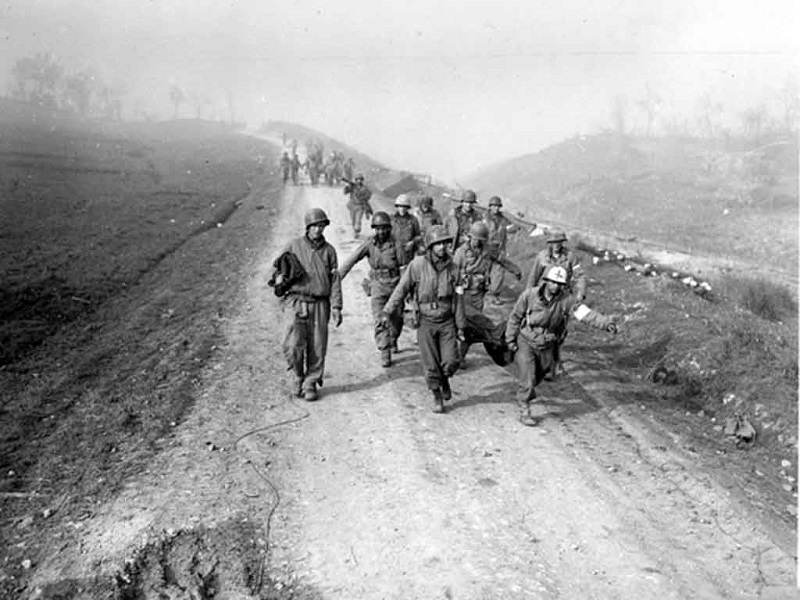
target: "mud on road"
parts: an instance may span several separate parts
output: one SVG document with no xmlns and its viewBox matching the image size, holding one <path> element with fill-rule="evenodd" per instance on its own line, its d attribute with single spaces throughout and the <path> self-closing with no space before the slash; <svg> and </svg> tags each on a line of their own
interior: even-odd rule
<svg viewBox="0 0 800 600">
<path fill-rule="evenodd" d="M 341 261 L 355 249 L 339 189 L 286 187 L 271 235 L 256 253 L 235 310 L 221 325 L 225 342 L 203 373 L 192 413 L 177 429 L 151 465 L 81 526 L 76 543 L 43 560 L 29 589 L 32 597 L 213 598 L 585 598 L 793 598 L 795 564 L 789 550 L 778 545 L 707 474 L 696 472 L 689 458 L 668 447 L 658 432 L 634 427 L 622 408 L 603 400 L 621 381 L 604 365 L 602 351 L 570 351 L 567 377 L 541 387 L 543 425 L 532 430 L 516 423 L 513 376 L 495 366 L 480 348 L 472 348 L 468 368 L 453 379 L 454 402 L 446 415 L 431 414 L 412 331 L 404 332 L 394 367 L 382 369 L 372 341 L 372 318 L 360 285 L 366 266 L 361 262 L 344 283 L 344 323 L 332 331 L 325 383 L 320 401 L 309 404 L 291 397 L 291 379 L 279 351 L 286 318 L 267 283 L 273 259 L 287 240 L 301 232 L 302 214 L 311 206 L 322 206 L 333 220 L 325 235 L 336 246 Z M 605 335 L 590 334 L 598 349 Z"/>
</svg>

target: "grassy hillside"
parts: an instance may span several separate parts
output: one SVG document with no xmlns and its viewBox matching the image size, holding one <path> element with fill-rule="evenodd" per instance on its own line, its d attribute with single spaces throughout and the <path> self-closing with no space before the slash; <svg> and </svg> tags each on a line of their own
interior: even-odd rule
<svg viewBox="0 0 800 600">
<path fill-rule="evenodd" d="M 795 275 L 798 268 L 798 149 L 795 140 L 774 140 L 757 146 L 736 141 L 711 141 L 681 138 L 639 139 L 606 134 L 576 137 L 542 151 L 485 168 L 467 179 L 466 185 L 476 188 L 482 197 L 498 193 L 508 198 L 510 206 L 535 221 L 552 221 L 579 228 L 651 241 L 672 249 L 757 263 L 765 263 Z"/>
</svg>

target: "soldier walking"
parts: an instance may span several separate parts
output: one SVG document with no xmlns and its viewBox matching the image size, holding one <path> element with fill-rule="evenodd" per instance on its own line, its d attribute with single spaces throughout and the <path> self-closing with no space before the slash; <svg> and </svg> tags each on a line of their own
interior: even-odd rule
<svg viewBox="0 0 800 600">
<path fill-rule="evenodd" d="M 593 327 L 617 334 L 617 327 L 614 318 L 602 315 L 577 301 L 577 296 L 568 292 L 566 270 L 560 266 L 552 266 L 547 272 L 538 286 L 525 289 L 516 301 L 506 327 L 505 340 L 510 350 L 516 353 L 514 358 L 518 368 L 518 386 L 516 398 L 519 410 L 519 420 L 525 426 L 535 426 L 539 422 L 531 415 L 530 406 L 536 395 L 535 386 L 541 382 L 547 373 L 554 373 L 557 365 L 559 344 L 564 335 L 570 314 L 574 314 L 575 318 Z"/>
<path fill-rule="evenodd" d="M 373 215 L 371 226 L 376 234 L 365 241 L 361 245 L 344 263 L 340 270 L 340 279 L 343 280 L 356 264 L 363 259 L 367 258 L 370 268 L 370 273 L 363 283 L 363 288 L 371 300 L 371 308 L 375 323 L 374 336 L 377 347 L 381 354 L 381 365 L 388 368 L 392 363 L 392 352 L 396 351 L 398 338 L 402 330 L 403 322 L 403 309 L 402 305 L 392 312 L 387 312 L 384 307 L 400 278 L 400 271 L 405 254 L 401 244 L 397 242 L 392 232 L 392 222 L 387 212 L 379 211 Z M 383 312 L 387 314 L 389 318 L 388 325 L 382 321 Z"/>
<path fill-rule="evenodd" d="M 279 163 L 282 175 L 282 182 L 285 186 L 287 183 L 291 173 L 292 162 L 288 155 L 288 151 L 284 151 L 280 159 L 280 163 Z"/>
<path fill-rule="evenodd" d="M 291 172 L 291 176 L 294 186 L 298 185 L 298 178 L 300 169 L 302 165 L 298 156 L 296 153 L 293 153 L 291 159 L 290 168 Z"/>
<path fill-rule="evenodd" d="M 317 387 L 322 386 L 328 338 L 328 324 L 331 319 L 337 328 L 342 322 L 342 294 L 335 248 L 324 239 L 323 231 L 330 222 L 325 212 L 319 208 L 313 208 L 305 214 L 305 234 L 291 241 L 280 256 L 292 255 L 299 265 L 302 276 L 288 288 L 282 302 L 282 309 L 291 311 L 293 316 L 283 342 L 283 352 L 289 367 L 295 374 L 295 394 L 310 402 L 318 399 Z"/>
<path fill-rule="evenodd" d="M 384 307 L 383 322 L 388 325 L 391 314 L 401 308 L 406 297 L 411 294 L 417 303 L 419 314 L 419 327 L 417 331 L 420 358 L 426 382 L 433 395 L 432 411 L 436 413 L 445 413 L 444 402 L 451 401 L 452 395 L 449 380 L 458 368 L 458 355 L 457 342 L 465 336 L 463 332 L 465 325 L 463 299 L 456 291 L 456 269 L 447 248 L 452 238 L 443 226 L 434 226 L 427 232 L 425 241 L 426 253 L 413 259 L 401 276 L 400 280 Z"/>
<path fill-rule="evenodd" d="M 450 212 L 445 223 L 448 231 L 454 240 L 453 247 L 454 250 L 458 249 L 462 244 L 466 242 L 472 224 L 481 220 L 481 216 L 475 208 L 477 201 L 477 197 L 474 191 L 470 190 L 466 190 L 462 197 L 461 204 L 453 208 Z"/>
<path fill-rule="evenodd" d="M 419 200 L 419 204 L 415 214 L 420 225 L 421 233 L 423 237 L 430 228 L 434 225 L 442 225 L 443 221 L 439 212 L 433 206 L 433 197 L 426 195 Z M 420 253 L 424 253 L 424 244 L 420 244 Z"/>
<path fill-rule="evenodd" d="M 487 244 L 490 253 L 494 256 L 506 258 L 507 254 L 507 246 L 508 236 L 515 228 L 511 221 L 502 213 L 502 199 L 498 196 L 492 196 L 488 204 L 488 212 L 483 220 L 488 227 L 488 239 Z M 497 305 L 501 304 L 499 293 L 504 281 L 504 270 L 497 261 L 492 267 L 490 275 L 490 284 L 487 292 L 488 300 L 491 304 Z"/>
<path fill-rule="evenodd" d="M 343 191 L 349 198 L 347 206 L 350 214 L 352 228 L 356 239 L 359 237 L 362 225 L 362 221 L 364 217 L 372 217 L 373 211 L 370 202 L 372 194 L 364 183 L 364 175 L 358 174 L 353 182 L 346 185 Z"/>
<path fill-rule="evenodd" d="M 422 240 L 420 224 L 415 216 L 410 213 L 411 204 L 408 198 L 407 194 L 400 194 L 395 201 L 395 206 L 396 212 L 391 216 L 392 224 L 392 231 L 395 238 L 400 244 L 404 252 L 403 266 L 411 262 L 416 253 L 417 248 L 422 244 Z"/>
<path fill-rule="evenodd" d="M 479 221 L 471 225 L 468 237 L 468 241 L 456 250 L 453 261 L 457 271 L 457 281 L 463 290 L 465 304 L 469 306 L 478 312 L 483 312 L 485 296 L 490 287 L 491 273 L 495 266 L 513 273 L 518 280 L 522 278 L 522 273 L 518 266 L 503 257 L 494 255 L 487 246 L 489 239 L 489 229 L 485 222 Z M 464 340 L 460 345 L 459 360 L 462 367 L 470 344 Z"/>
</svg>

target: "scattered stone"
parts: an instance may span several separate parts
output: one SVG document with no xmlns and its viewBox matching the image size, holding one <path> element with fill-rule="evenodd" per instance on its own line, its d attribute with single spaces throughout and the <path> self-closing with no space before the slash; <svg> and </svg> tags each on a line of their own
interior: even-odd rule
<svg viewBox="0 0 800 600">
<path fill-rule="evenodd" d="M 793 516 L 797 516 L 798 512 L 797 507 L 796 505 L 786 505 L 786 510 Z"/>
<path fill-rule="evenodd" d="M 31 560 L 32 559 L 24 559 L 21 564 L 21 565 L 24 570 L 28 570 L 32 568 L 33 564 Z"/>
<path fill-rule="evenodd" d="M 789 460 L 783 459 L 781 462 L 781 467 L 784 467 L 782 468 L 787 469 L 791 467 L 793 465 L 792 464 Z"/>
</svg>

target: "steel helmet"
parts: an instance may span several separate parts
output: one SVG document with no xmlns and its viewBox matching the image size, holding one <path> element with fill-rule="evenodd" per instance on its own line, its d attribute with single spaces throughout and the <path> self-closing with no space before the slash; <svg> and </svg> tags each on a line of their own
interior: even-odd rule
<svg viewBox="0 0 800 600">
<path fill-rule="evenodd" d="M 420 207 L 424 207 L 431 208 L 433 205 L 433 198 L 427 195 L 422 197 L 419 201 L 419 203 Z"/>
<path fill-rule="evenodd" d="M 498 196 L 492 196 L 488 202 L 488 206 L 495 206 L 502 207 L 502 201 L 500 197 Z"/>
<path fill-rule="evenodd" d="M 474 191 L 472 190 L 466 190 L 463 195 L 462 200 L 462 202 L 472 203 L 476 203 L 477 201 L 477 197 Z"/>
<path fill-rule="evenodd" d="M 545 280 L 564 285 L 568 284 L 567 283 L 567 272 L 563 267 L 559 266 L 552 266 L 547 272 L 544 278 Z"/>
<path fill-rule="evenodd" d="M 474 239 L 486 242 L 489 237 L 489 229 L 485 222 L 477 221 L 470 226 L 469 236 Z"/>
<path fill-rule="evenodd" d="M 410 208 L 411 204 L 408 198 L 408 194 L 400 194 L 396 198 L 394 203 L 395 207 L 406 207 Z"/>
<path fill-rule="evenodd" d="M 363 174 L 357 174 L 355 178 L 355 182 L 362 181 L 363 183 L 364 179 L 365 179 Z"/>
<path fill-rule="evenodd" d="M 565 242 L 569 240 L 568 239 L 565 232 L 561 231 L 553 231 L 548 235 L 547 242 L 550 243 Z"/>
<path fill-rule="evenodd" d="M 453 239 L 444 226 L 440 225 L 434 225 L 425 233 L 425 246 L 427 250 L 433 245 L 440 242 L 449 242 Z"/>
<path fill-rule="evenodd" d="M 371 227 L 374 229 L 380 226 L 386 226 L 391 227 L 391 218 L 385 211 L 379 211 L 374 213 L 371 223 Z"/>
<path fill-rule="evenodd" d="M 320 208 L 311 208 L 305 215 L 305 224 L 306 228 L 312 225 L 323 223 L 326 226 L 330 224 L 330 222 L 325 212 Z"/>
</svg>

